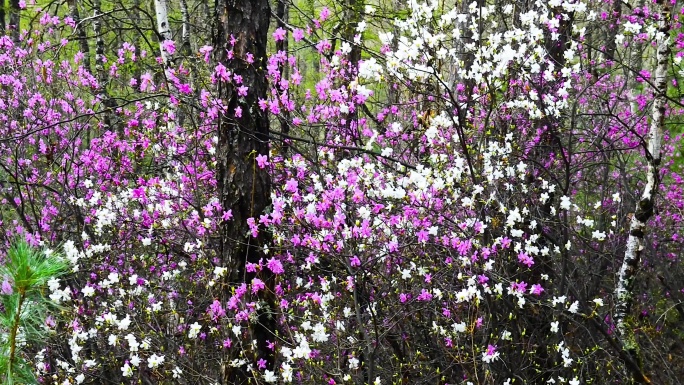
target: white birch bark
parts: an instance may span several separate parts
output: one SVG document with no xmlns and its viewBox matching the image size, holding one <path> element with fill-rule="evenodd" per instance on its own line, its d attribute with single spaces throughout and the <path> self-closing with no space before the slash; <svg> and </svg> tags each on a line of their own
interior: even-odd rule
<svg viewBox="0 0 684 385">
<path fill-rule="evenodd" d="M 659 1 L 661 7 L 657 42 L 654 98 L 650 128 L 647 136 L 648 140 L 646 159 L 648 163 L 646 184 L 631 220 L 625 255 L 619 273 L 615 293 L 616 302 L 615 317 L 615 322 L 622 347 L 628 353 L 638 362 L 638 349 L 632 327 L 628 321 L 628 317 L 633 303 L 633 291 L 637 268 L 640 262 L 641 254 L 645 247 L 644 236 L 647 229 L 647 222 L 653 213 L 654 201 L 659 185 L 659 166 L 660 162 L 666 100 L 668 61 L 670 54 L 669 24 L 670 16 L 670 8 L 667 2 Z"/>
<path fill-rule="evenodd" d="M 182 20 L 182 32 L 181 36 L 182 40 L 182 49 L 187 50 L 187 52 L 183 52 L 184 54 L 188 54 L 192 51 L 191 47 L 190 38 L 190 19 L 188 10 L 187 1 L 185 0 L 180 1 Z"/>
<path fill-rule="evenodd" d="M 162 63 L 169 93 L 171 93 L 172 87 L 169 81 L 171 73 L 169 66 L 169 59 L 171 55 L 164 48 L 164 41 L 168 40 L 172 40 L 172 34 L 168 19 L 167 4 L 166 0 L 154 0 L 157 25 L 157 31 L 160 37 L 160 54 L 162 59 Z M 172 335 L 177 328 L 180 321 L 179 315 L 174 311 L 168 316 L 166 326 L 168 334 Z M 170 100 L 167 106 L 168 110 L 169 118 L 166 124 L 166 131 L 169 132 L 174 126 L 172 119 L 175 115 L 175 109 Z M 175 302 L 171 301 L 170 304 L 171 309 L 176 310 Z M 167 173 L 166 177 L 170 177 Z"/>
<path fill-rule="evenodd" d="M 160 53 L 166 82 L 169 93 L 172 93 L 172 89 L 173 87 L 170 80 L 172 79 L 173 75 L 170 69 L 170 64 L 169 60 L 171 55 L 164 47 L 164 42 L 167 41 L 173 40 L 172 33 L 168 19 L 167 2 L 166 0 L 154 0 L 157 25 L 157 31 L 160 37 Z M 167 130 L 173 128 L 175 119 L 175 107 L 171 101 L 168 102 L 168 112 L 169 118 L 167 124 Z"/>
<path fill-rule="evenodd" d="M 102 30 L 102 21 L 101 0 L 95 0 L 93 3 L 93 28 L 96 38 L 95 73 L 102 87 L 106 81 L 106 75 L 104 67 L 104 42 Z"/>
<path fill-rule="evenodd" d="M 172 34 L 169 23 L 168 19 L 167 4 L 166 0 L 155 0 L 155 12 L 157 24 L 157 31 L 160 37 L 160 49 L 161 57 L 165 66 L 167 65 L 170 54 L 164 50 L 162 46 L 164 41 L 168 40 L 172 40 Z"/>
</svg>

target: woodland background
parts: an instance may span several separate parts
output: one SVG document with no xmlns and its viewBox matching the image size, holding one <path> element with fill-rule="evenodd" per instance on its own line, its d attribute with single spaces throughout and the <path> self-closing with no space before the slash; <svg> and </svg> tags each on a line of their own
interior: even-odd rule
<svg viewBox="0 0 684 385">
<path fill-rule="evenodd" d="M 67 384 L 569 384 L 680 383 L 684 373 L 684 269 L 682 259 L 684 191 L 681 153 L 683 6 L 679 1 L 609 1 L 223 0 L 31 1 L 3 0 L 0 12 L 0 238 L 5 250 L 18 239 L 69 265 L 66 273 L 48 280 L 36 297 L 50 301 L 36 329 L 12 327 L 38 299 L 23 301 L 23 286 L 6 273 L 2 288 L 3 382 L 12 383 L 12 364 L 29 368 L 22 383 Z"/>
</svg>

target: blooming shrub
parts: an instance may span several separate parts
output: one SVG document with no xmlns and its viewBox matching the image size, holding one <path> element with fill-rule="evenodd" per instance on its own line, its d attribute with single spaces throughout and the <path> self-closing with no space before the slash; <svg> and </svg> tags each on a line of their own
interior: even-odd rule
<svg viewBox="0 0 684 385">
<path fill-rule="evenodd" d="M 205 45 L 192 57 L 181 56 L 173 41 L 163 40 L 164 54 L 180 56 L 168 66 L 127 41 L 103 65 L 107 76 L 91 73 L 71 36 L 77 27 L 73 19 L 45 16 L 17 43 L 0 37 L 0 160 L 3 198 L 2 232 L 6 243 L 18 235 L 31 245 L 61 250 L 71 272 L 66 278 L 49 282 L 49 297 L 64 309 L 51 327 L 56 330 L 31 362 L 42 383 L 221 383 L 232 368 L 241 368 L 257 383 L 577 383 L 584 382 L 620 383 L 643 374 L 673 378 L 662 358 L 646 357 L 644 364 L 634 363 L 624 348 L 615 318 L 619 298 L 613 297 L 630 232 L 630 221 L 654 161 L 645 139 L 652 130 L 651 105 L 661 96 L 647 72 L 630 73 L 605 56 L 597 60 L 588 34 L 603 31 L 603 6 L 574 0 L 521 5 L 476 3 L 455 6 L 413 1 L 404 12 L 392 13 L 369 3 L 350 35 L 340 39 L 334 26 L 345 14 L 332 7 L 319 9 L 306 25 L 281 25 L 269 34 L 275 42 L 290 42 L 290 50 L 272 52 L 266 63 L 269 92 L 252 105 L 227 102 L 217 90 L 232 89 L 239 101 L 254 95 L 243 76 L 230 71 L 231 60 L 252 66 L 261 59 L 239 49 L 239 37 L 231 36 L 224 63 L 215 61 L 217 48 Z M 682 335 L 674 311 L 682 295 L 679 254 L 682 194 L 676 139 L 666 133 L 657 175 L 660 187 L 636 285 L 631 326 L 663 352 Z M 251 153 L 244 161 L 248 171 L 266 170 L 273 183 L 268 210 L 243 218 L 223 206 L 217 179 L 219 130 L 259 110 L 272 118 L 269 153 Z M 657 28 L 662 16 L 649 7 L 620 16 L 614 39 L 624 55 L 666 38 Z M 244 262 L 244 271 L 233 271 L 220 256 L 221 227 L 235 223 L 249 241 L 267 233 L 272 241 L 261 249 L 262 260 Z M 273 321 L 264 355 L 253 326 Z M 673 123 L 682 111 L 672 99 L 663 115 Z M 394 21 L 391 28 L 372 16 L 384 13 Z M 320 71 L 313 76 L 306 69 L 315 64 Z M 11 282 L 3 281 L 3 293 L 11 291 Z M 306 58 L 295 53 L 309 48 Z M 629 89 L 628 97 L 615 90 Z"/>
</svg>

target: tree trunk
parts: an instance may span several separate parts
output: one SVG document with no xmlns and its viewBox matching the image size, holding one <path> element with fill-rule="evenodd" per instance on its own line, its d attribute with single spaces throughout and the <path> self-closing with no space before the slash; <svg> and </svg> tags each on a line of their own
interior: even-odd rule
<svg viewBox="0 0 684 385">
<path fill-rule="evenodd" d="M 360 34 L 357 30 L 361 17 L 361 11 L 364 6 L 364 0 L 347 0 L 345 12 L 346 23 L 344 35 L 344 39 L 351 45 L 351 51 L 349 54 L 349 61 L 353 67 L 358 67 L 358 64 L 361 59 L 361 49 L 360 45 L 354 42 L 356 34 Z"/>
<path fill-rule="evenodd" d="M 10 0 L 10 7 L 9 22 L 8 29 L 9 27 L 11 37 L 15 45 L 19 43 L 20 31 L 20 14 L 21 10 L 19 6 L 19 0 Z"/>
<path fill-rule="evenodd" d="M 163 48 L 163 43 L 168 40 L 172 40 L 172 34 L 169 23 L 168 19 L 167 4 L 166 0 L 155 0 L 155 12 L 157 24 L 157 31 L 159 35 L 160 48 L 160 52 L 164 67 L 167 68 L 168 64 L 169 57 L 169 53 Z"/>
<path fill-rule="evenodd" d="M 101 0 L 93 0 L 93 27 L 96 38 L 95 72 L 99 85 L 99 91 L 98 95 L 105 108 L 103 114 L 104 131 L 110 130 L 113 124 L 112 118 L 115 105 L 115 101 L 110 98 L 107 89 L 108 76 L 104 66 L 105 60 L 104 52 L 105 50 L 105 45 L 102 27 L 102 4 Z"/>
<path fill-rule="evenodd" d="M 266 52 L 270 13 L 270 0 L 225 0 L 217 11 L 217 34 L 216 38 L 218 58 L 231 73 L 242 76 L 242 84 L 238 85 L 233 82 L 220 83 L 218 87 L 219 94 L 227 109 L 219 124 L 217 160 L 218 173 L 217 178 L 220 199 L 223 209 L 232 211 L 233 218 L 222 223 L 220 249 L 222 264 L 229 269 L 229 278 L 232 283 L 250 282 L 254 275 L 245 271 L 246 262 L 256 263 L 265 256 L 262 248 L 270 242 L 269 234 L 262 229 L 257 236 L 253 237 L 247 224 L 248 218 L 258 218 L 270 204 L 271 179 L 267 170 L 258 167 L 255 159 L 258 154 L 268 155 L 269 121 L 267 112 L 260 109 L 257 100 L 267 98 L 267 86 L 265 70 L 267 65 Z M 245 359 L 255 362 L 260 359 L 266 359 L 268 369 L 273 369 L 274 356 L 267 346 L 267 340 L 274 341 L 275 322 L 271 314 L 272 300 L 266 297 L 273 286 L 272 277 L 266 276 L 264 270 L 261 277 L 268 285 L 261 299 L 265 305 L 259 312 L 257 321 L 251 324 L 245 345 L 249 347 L 249 341 L 256 340 L 256 350 L 243 355 Z M 236 384 L 248 383 L 251 374 L 244 366 L 240 368 L 225 368 L 223 383 Z M 247 96 L 239 96 L 237 90 L 241 86 L 248 87 Z M 233 57 L 229 60 L 228 51 L 232 51 Z"/>
<path fill-rule="evenodd" d="M 166 84 L 166 88 L 171 98 L 175 97 L 174 92 L 174 85 L 171 80 L 172 78 L 172 73 L 170 68 L 171 64 L 170 60 L 173 53 L 168 51 L 164 43 L 173 41 L 173 36 L 168 17 L 168 9 L 166 0 L 154 0 L 155 9 L 155 13 L 157 25 L 157 30 L 160 47 L 160 56 L 162 60 L 162 65 L 164 69 L 164 81 Z M 167 130 L 172 127 L 171 119 L 176 120 L 176 106 L 170 99 L 167 106 L 169 118 L 166 125 Z"/>
<path fill-rule="evenodd" d="M 5 0 L 0 1 L 0 35 L 4 35 L 6 32 L 6 23 L 5 18 L 6 14 L 5 9 Z"/>
<path fill-rule="evenodd" d="M 615 323 L 623 350 L 630 356 L 633 362 L 627 364 L 628 368 L 632 371 L 634 380 L 639 383 L 651 383 L 641 370 L 640 365 L 639 347 L 634 332 L 634 325 L 629 321 L 629 317 L 633 303 L 633 292 L 637 269 L 640 263 L 641 253 L 645 247 L 644 237 L 647 230 L 647 222 L 653 214 L 655 196 L 659 187 L 659 169 L 666 103 L 667 79 L 670 50 L 670 26 L 668 22 L 670 18 L 670 5 L 661 0 L 659 4 L 661 9 L 658 32 L 662 37 L 657 40 L 656 58 L 655 85 L 651 123 L 648 135 L 648 142 L 645 156 L 648 163 L 647 180 L 640 199 L 631 220 L 625 255 L 618 276 L 617 286 L 615 292 L 616 303 L 615 308 Z"/>
<path fill-rule="evenodd" d="M 83 67 L 92 73 L 90 51 L 87 38 L 86 32 L 81 22 L 80 14 L 77 5 L 76 0 L 68 0 L 69 12 L 76 25 L 78 40 L 79 38 L 79 45 L 80 49 L 83 54 Z"/>
<path fill-rule="evenodd" d="M 609 19 L 606 43 L 605 44 L 604 58 L 607 60 L 613 61 L 615 60 L 614 56 L 617 49 L 616 36 L 619 29 L 619 22 L 622 15 L 622 0 L 613 0 L 613 3 Z"/>
<path fill-rule="evenodd" d="M 181 0 L 180 3 L 182 19 L 182 35 L 181 33 L 182 44 L 180 52 L 184 55 L 187 56 L 191 55 L 192 50 L 190 38 L 190 27 L 191 29 L 190 19 L 187 2 L 186 0 Z"/>
</svg>

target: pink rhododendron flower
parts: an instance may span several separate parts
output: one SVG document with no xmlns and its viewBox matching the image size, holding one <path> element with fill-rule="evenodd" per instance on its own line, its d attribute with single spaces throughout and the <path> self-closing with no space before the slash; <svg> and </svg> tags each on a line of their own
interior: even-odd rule
<svg viewBox="0 0 684 385">
<path fill-rule="evenodd" d="M 272 35 L 275 41 L 282 41 L 286 39 L 287 31 L 284 29 L 280 27 L 276 29 Z"/>
<path fill-rule="evenodd" d="M 327 7 L 323 7 L 321 10 L 320 14 L 319 19 L 321 22 L 326 20 L 330 15 L 330 11 Z"/>
<path fill-rule="evenodd" d="M 256 159 L 258 167 L 262 169 L 268 165 L 269 165 L 268 158 L 268 156 L 266 155 L 260 154 L 256 156 Z"/>
<path fill-rule="evenodd" d="M 162 41 L 161 45 L 163 50 L 166 51 L 169 55 L 173 55 L 174 54 L 176 50 L 175 44 L 174 40 L 166 39 Z"/>
<path fill-rule="evenodd" d="M 296 42 L 297 42 L 301 41 L 304 37 L 304 31 L 298 28 L 293 30 L 293 37 L 295 41 Z"/>
<path fill-rule="evenodd" d="M 280 274 L 284 273 L 284 269 L 282 264 L 281 261 L 275 258 L 270 258 L 267 262 L 267 266 L 269 270 L 270 270 L 275 274 Z"/>
</svg>

